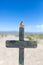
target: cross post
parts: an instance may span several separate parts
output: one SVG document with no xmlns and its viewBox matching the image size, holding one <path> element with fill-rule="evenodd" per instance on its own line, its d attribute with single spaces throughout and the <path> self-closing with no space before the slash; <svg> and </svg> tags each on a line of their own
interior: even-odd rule
<svg viewBox="0 0 43 65">
<path fill-rule="evenodd" d="M 24 26 L 23 22 L 20 23 L 19 32 L 19 41 L 15 40 L 7 40 L 6 43 L 6 47 L 9 48 L 19 48 L 19 65 L 24 65 L 24 48 L 36 48 L 37 46 L 37 42 L 35 41 L 24 41 Z"/>
</svg>

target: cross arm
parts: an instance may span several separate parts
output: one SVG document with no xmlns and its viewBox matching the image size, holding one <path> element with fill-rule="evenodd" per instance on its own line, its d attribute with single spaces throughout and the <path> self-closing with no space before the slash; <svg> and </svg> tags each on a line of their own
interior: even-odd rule
<svg viewBox="0 0 43 65">
<path fill-rule="evenodd" d="M 10 40 L 12 41 L 8 40 L 6 42 L 6 47 L 10 48 L 14 48 L 12 47 L 17 48 L 36 48 L 37 46 L 37 42 L 35 41 L 20 41 Z"/>
</svg>

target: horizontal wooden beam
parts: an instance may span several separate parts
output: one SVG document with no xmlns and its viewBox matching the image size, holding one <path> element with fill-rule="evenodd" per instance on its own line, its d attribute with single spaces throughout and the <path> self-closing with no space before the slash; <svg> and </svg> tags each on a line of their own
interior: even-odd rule
<svg viewBox="0 0 43 65">
<path fill-rule="evenodd" d="M 10 48 L 14 48 L 12 47 L 17 48 L 36 48 L 37 46 L 37 42 L 35 41 L 20 41 L 10 40 L 12 41 L 8 40 L 6 42 L 6 47 Z"/>
</svg>

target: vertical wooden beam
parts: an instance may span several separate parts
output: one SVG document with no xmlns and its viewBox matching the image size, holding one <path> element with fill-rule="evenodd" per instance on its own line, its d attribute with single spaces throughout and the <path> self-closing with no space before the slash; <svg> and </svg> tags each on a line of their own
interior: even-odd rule
<svg viewBox="0 0 43 65">
<path fill-rule="evenodd" d="M 24 26 L 23 22 L 20 23 L 19 32 L 19 39 L 20 41 L 24 41 Z"/>
<path fill-rule="evenodd" d="M 20 48 L 19 51 L 19 65 L 24 65 L 24 48 Z"/>
<path fill-rule="evenodd" d="M 19 65 L 24 65 L 24 48 L 19 48 Z M 19 34 L 19 39 L 20 41 L 24 41 L 24 26 L 23 22 L 20 23 Z"/>
</svg>

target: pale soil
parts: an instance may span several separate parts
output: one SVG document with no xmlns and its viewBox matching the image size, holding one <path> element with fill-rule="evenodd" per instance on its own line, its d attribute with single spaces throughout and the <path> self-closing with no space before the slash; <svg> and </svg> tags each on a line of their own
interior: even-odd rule
<svg viewBox="0 0 43 65">
<path fill-rule="evenodd" d="M 6 37 L 0 37 L 0 65 L 19 65 L 19 49 L 17 48 L 6 48 L 6 45 L 5 47 L 6 43 L 6 40 L 15 40 L 13 39 L 18 40 L 20 38 L 13 36 L 10 35 Z M 38 40 L 38 41 L 37 45 L 38 44 L 37 48 L 25 48 L 24 51 L 24 65 L 43 65 L 43 38 L 42 40 Z M 27 40 L 29 39 L 24 39 Z"/>
</svg>

